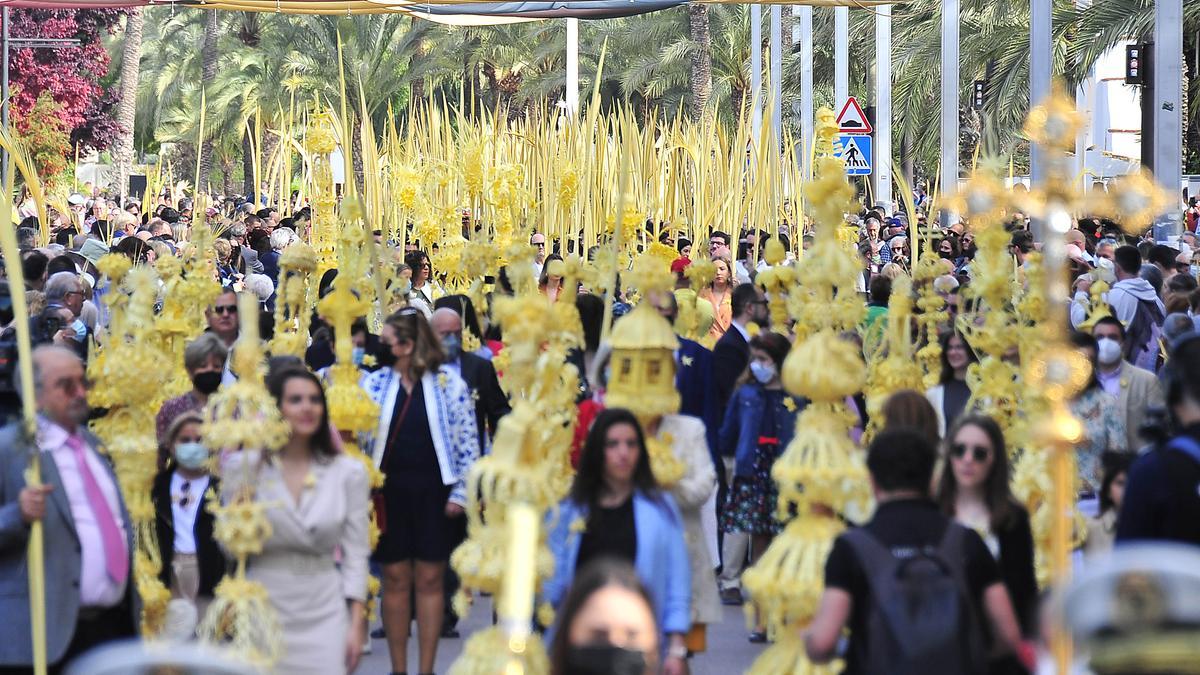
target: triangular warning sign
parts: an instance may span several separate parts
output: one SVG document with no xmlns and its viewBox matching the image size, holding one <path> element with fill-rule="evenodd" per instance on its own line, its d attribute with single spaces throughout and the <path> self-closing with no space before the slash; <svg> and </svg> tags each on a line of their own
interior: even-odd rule
<svg viewBox="0 0 1200 675">
<path fill-rule="evenodd" d="M 855 97 L 849 97 L 837 118 L 840 133 L 855 134 L 870 134 L 873 130 L 872 125 L 868 122 L 863 110 Z"/>
<path fill-rule="evenodd" d="M 846 136 L 845 135 L 840 156 L 848 170 L 856 170 L 869 169 L 870 165 L 867 159 L 854 136 Z"/>
</svg>

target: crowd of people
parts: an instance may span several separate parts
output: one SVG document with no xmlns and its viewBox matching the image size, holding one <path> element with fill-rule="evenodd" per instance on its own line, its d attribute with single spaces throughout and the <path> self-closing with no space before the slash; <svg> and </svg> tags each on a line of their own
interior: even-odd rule
<svg viewBox="0 0 1200 675">
<path fill-rule="evenodd" d="M 315 317 L 305 358 L 273 356 L 264 382 L 290 432 L 279 450 L 230 452 L 205 444 L 202 413 L 210 397 L 237 379 L 229 365 L 241 328 L 238 297 L 253 294 L 269 332 L 283 249 L 310 236 L 311 210 L 297 203 L 289 216 L 246 200 L 228 200 L 207 208 L 219 294 L 204 312 L 208 329 L 183 351 L 191 391 L 163 403 L 157 415 L 158 465 L 152 495 L 163 582 L 173 596 L 170 629 L 180 640 L 192 636 L 229 565 L 205 505 L 249 475 L 272 528 L 262 550 L 249 558 L 248 575 L 265 586 L 285 638 L 279 672 L 351 672 L 371 640 L 365 620 L 369 571 L 381 578 L 380 615 L 393 673 L 433 673 L 440 641 L 459 637 L 450 598 L 460 584 L 447 562 L 466 535 L 467 477 L 511 407 L 494 359 L 506 348 L 500 327 L 467 296 L 446 292 L 426 250 L 415 244 L 381 257 L 408 286 L 376 335 L 363 320 L 351 330 L 363 390 L 381 409 L 378 424 L 366 438 L 350 439 L 331 424 L 324 372 L 335 362 L 332 327 Z M 671 268 L 683 289 L 693 260 L 711 260 L 716 274 L 698 294 L 646 294 L 661 317 L 676 326 L 684 301 L 703 324 L 689 339 L 681 333 L 674 366 L 681 411 L 649 419 L 605 403 L 610 350 L 601 340 L 605 298 L 590 292 L 564 294 L 553 263 L 577 244 L 531 234 L 535 277 L 546 303 L 575 298 L 584 346 L 568 357 L 581 376 L 574 483 L 546 522 L 556 567 L 539 594 L 557 609 L 557 622 L 544 627 L 553 673 L 683 673 L 707 648 L 706 629 L 722 622 L 722 606 L 747 602 L 740 575 L 760 558 L 782 529 L 772 468 L 793 438 L 808 401 L 785 390 L 783 365 L 794 343 L 794 326 L 772 325 L 768 294 L 754 280 L 766 269 L 765 244 L 775 237 L 789 253 L 782 265 L 800 265 L 813 236 L 781 226 L 774 231 L 711 232 L 703 242 L 664 229 L 661 241 L 679 253 Z M 892 393 L 865 454 L 877 507 L 872 517 L 837 538 L 826 562 L 824 596 L 804 639 L 811 660 L 845 659 L 846 673 L 889 673 L 921 641 L 928 672 L 1018 673 L 1034 669 L 1041 600 L 1030 514 L 1012 492 L 1011 450 L 997 421 L 979 413 L 972 367 L 979 360 L 961 326 L 969 317 L 976 243 L 967 223 L 933 226 L 922 213 L 889 216 L 881 207 L 850 216 L 862 271 L 857 288 L 868 311 L 856 341 L 876 343 L 896 278 L 912 274 L 914 234 L 933 227 L 931 251 L 944 269 L 933 283 L 950 315 L 940 326 L 941 370 L 935 388 Z M 81 197 L 70 201 L 75 214 L 52 214 L 52 242 L 38 248 L 36 215 L 19 228 L 25 289 L 29 301 L 43 486 L 28 487 L 23 476 L 30 443 L 13 424 L 0 433 L 0 607 L 10 619 L 0 644 L 0 673 L 26 672 L 31 664 L 25 547 L 29 522 L 43 521 L 47 554 L 47 651 L 55 670 L 93 646 L 136 633 L 132 522 L 100 440 L 89 432 L 88 378 L 89 344 L 106 340 L 108 292 L 96 263 L 111 252 L 142 265 L 183 253 L 196 225 L 191 200 L 142 206 Z M 1188 231 L 1172 246 L 1126 235 L 1114 224 L 1086 218 L 1066 235 L 1072 277 L 1071 342 L 1093 365 L 1094 373 L 1070 405 L 1086 431 L 1077 449 L 1077 502 L 1088 523 L 1079 566 L 1126 540 L 1161 539 L 1200 543 L 1200 340 L 1194 336 L 1200 316 L 1196 233 Z M 900 623 L 890 604 L 902 592 L 944 603 L 942 615 Z M 1007 214 L 1015 274 L 1038 247 L 1023 214 Z M 647 445 L 665 442 L 685 468 L 683 478 L 669 486 L 654 477 Z M 372 497 L 365 468 L 340 449 L 357 440 L 387 480 Z M 847 397 L 856 443 L 870 426 L 864 396 Z M 757 617 L 746 638 L 754 644 L 773 641 L 765 617 Z M 371 551 L 367 526 L 371 503 L 382 537 Z M 322 297 L 339 282 L 333 269 L 320 280 Z M 612 303 L 617 323 L 630 306 L 623 295 Z M 416 635 L 418 663 L 408 663 L 408 641 Z"/>
</svg>

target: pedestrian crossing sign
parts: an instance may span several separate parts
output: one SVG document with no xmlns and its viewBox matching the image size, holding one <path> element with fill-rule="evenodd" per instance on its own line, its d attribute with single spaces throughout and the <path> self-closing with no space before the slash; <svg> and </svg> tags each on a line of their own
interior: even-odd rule
<svg viewBox="0 0 1200 675">
<path fill-rule="evenodd" d="M 841 158 L 845 164 L 846 174 L 850 176 L 861 176 L 872 175 L 872 137 L 860 135 L 840 135 L 835 139 L 834 152 L 835 156 Z"/>
</svg>

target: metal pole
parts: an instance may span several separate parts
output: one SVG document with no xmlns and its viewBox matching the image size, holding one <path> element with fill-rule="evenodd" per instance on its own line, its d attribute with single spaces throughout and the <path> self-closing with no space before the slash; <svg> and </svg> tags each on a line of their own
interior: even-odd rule
<svg viewBox="0 0 1200 675">
<path fill-rule="evenodd" d="M 750 6 L 751 32 L 751 86 L 752 126 L 755 142 L 760 137 L 762 124 L 762 103 L 760 97 L 762 85 L 762 18 L 761 5 L 755 4 Z"/>
<path fill-rule="evenodd" d="M 575 18 L 566 18 L 566 82 L 565 101 L 568 114 L 573 118 L 578 114 L 579 104 L 579 20 Z"/>
<path fill-rule="evenodd" d="M 838 113 L 844 105 L 849 95 L 848 86 L 848 57 L 849 7 L 840 6 L 835 8 L 834 58 L 835 62 L 834 102 Z"/>
<path fill-rule="evenodd" d="M 1031 0 L 1031 20 L 1030 29 L 1031 51 L 1030 76 L 1030 107 L 1037 105 L 1050 95 L 1051 89 L 1052 61 L 1052 0 Z M 1036 144 L 1030 144 L 1030 173 L 1031 185 L 1041 185 L 1045 179 L 1044 150 Z"/>
<path fill-rule="evenodd" d="M 782 98 L 782 5 L 775 4 L 770 7 L 770 63 L 772 126 L 772 131 L 775 144 L 775 148 L 777 152 L 781 138 Z"/>
<path fill-rule="evenodd" d="M 810 168 L 810 158 L 814 129 L 813 59 L 813 7 L 806 5 L 800 8 L 799 28 L 801 43 L 801 94 L 800 98 L 801 116 L 801 134 L 803 146 L 803 162 L 807 172 Z"/>
<path fill-rule="evenodd" d="M 948 194 L 956 189 L 959 169 L 959 0 L 943 0 L 942 11 L 941 42 L 942 58 L 941 101 L 941 139 L 940 143 L 941 159 L 941 194 Z"/>
<path fill-rule="evenodd" d="M 892 113 L 891 51 L 892 5 L 885 5 L 877 8 L 875 41 L 876 47 L 876 97 L 874 165 L 875 186 L 874 193 L 877 205 L 882 205 L 890 216 L 892 209 L 892 180 L 891 151 Z"/>
<path fill-rule="evenodd" d="M 1171 221 L 1178 225 L 1178 207 L 1181 196 L 1182 77 L 1180 56 L 1183 50 L 1183 23 L 1182 0 L 1155 0 L 1155 38 L 1153 50 L 1153 68 L 1154 91 L 1153 109 L 1155 133 L 1153 151 L 1153 170 L 1156 182 L 1173 197 L 1167 212 L 1172 214 Z M 1178 230 L 1160 233 L 1156 227 L 1156 239 L 1163 240 L 1169 234 L 1179 234 Z"/>
</svg>

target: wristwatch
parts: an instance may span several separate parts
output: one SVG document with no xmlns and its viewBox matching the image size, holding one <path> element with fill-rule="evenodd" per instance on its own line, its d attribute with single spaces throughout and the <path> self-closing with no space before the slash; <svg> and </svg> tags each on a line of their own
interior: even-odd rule
<svg viewBox="0 0 1200 675">
<path fill-rule="evenodd" d="M 677 658 L 686 660 L 688 653 L 687 647 L 683 645 L 677 645 L 669 648 L 667 652 L 667 658 Z"/>
</svg>

